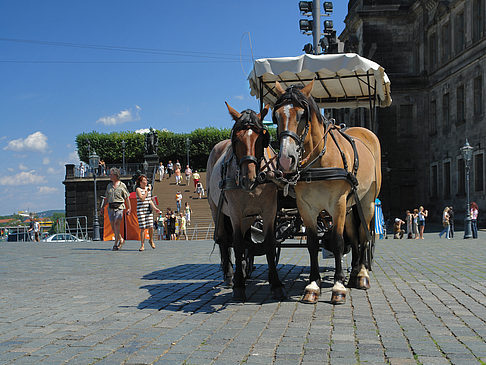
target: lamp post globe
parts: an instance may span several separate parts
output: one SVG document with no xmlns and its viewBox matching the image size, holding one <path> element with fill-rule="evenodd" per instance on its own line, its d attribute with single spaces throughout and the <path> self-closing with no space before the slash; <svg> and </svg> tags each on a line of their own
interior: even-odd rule
<svg viewBox="0 0 486 365">
<path fill-rule="evenodd" d="M 99 164 L 100 158 L 93 149 L 93 152 L 89 156 L 89 164 L 93 172 L 94 184 L 94 208 L 93 231 L 93 241 L 100 241 L 100 230 L 98 218 L 97 201 L 97 190 L 96 183 L 97 171 Z"/>
<path fill-rule="evenodd" d="M 465 162 L 466 178 L 465 186 L 466 190 L 466 211 L 464 221 L 464 227 L 465 225 L 464 234 L 464 239 L 472 238 L 472 232 L 470 210 L 470 190 L 469 186 L 470 174 L 470 164 L 472 160 L 473 147 L 469 143 L 466 138 L 466 143 L 461 149 L 461 153 L 463 158 Z"/>
</svg>

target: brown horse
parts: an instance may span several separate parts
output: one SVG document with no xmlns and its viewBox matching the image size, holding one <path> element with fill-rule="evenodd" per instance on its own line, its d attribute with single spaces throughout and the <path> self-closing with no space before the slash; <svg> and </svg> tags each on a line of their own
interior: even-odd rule
<svg viewBox="0 0 486 365">
<path fill-rule="evenodd" d="M 250 109 L 239 113 L 227 104 L 229 112 L 235 122 L 232 132 L 231 140 L 225 140 L 217 144 L 213 149 L 209 157 L 207 165 L 207 176 L 208 198 L 215 226 L 215 240 L 220 248 L 222 267 L 226 283 L 233 286 L 233 299 L 241 301 L 246 301 L 245 288 L 245 280 L 251 268 L 245 266 L 253 264 L 246 259 L 256 254 L 266 254 L 269 273 L 269 280 L 274 298 L 283 299 L 286 295 L 282 284 L 278 276 L 275 260 L 275 250 L 276 244 L 274 230 L 275 219 L 277 207 L 277 188 L 273 183 L 258 184 L 259 171 L 268 169 L 272 159 L 275 155 L 269 146 L 269 133 L 263 126 L 262 120 L 268 111 L 268 105 L 259 115 Z M 256 249 L 249 237 L 251 226 L 259 215 L 262 219 L 264 240 Z M 232 245 L 235 256 L 235 272 L 233 284 L 233 269 L 230 257 L 230 249 Z"/>
<path fill-rule="evenodd" d="M 374 202 L 380 190 L 381 182 L 381 159 L 380 144 L 377 137 L 368 129 L 356 127 L 347 129 L 343 134 L 338 126 L 324 120 L 315 101 L 310 95 L 313 85 L 313 81 L 304 87 L 292 86 L 285 91 L 276 81 L 276 89 L 279 96 L 273 111 L 273 120 L 277 123 L 280 146 L 278 164 L 283 174 L 283 180 L 295 185 L 296 202 L 307 232 L 311 267 L 309 283 L 306 288 L 303 302 L 317 303 L 320 292 L 320 281 L 318 259 L 317 218 L 322 211 L 326 211 L 332 216 L 333 228 L 331 239 L 335 262 L 334 285 L 332 289 L 331 304 L 345 303 L 346 298 L 345 277 L 341 261 L 344 249 L 344 230 L 352 245 L 352 270 L 348 286 L 367 289 L 369 285 L 365 248 L 369 240 L 369 234 L 361 223 L 361 219 L 369 230 L 374 213 Z M 356 203 L 356 196 L 360 202 L 362 209 Z"/>
</svg>

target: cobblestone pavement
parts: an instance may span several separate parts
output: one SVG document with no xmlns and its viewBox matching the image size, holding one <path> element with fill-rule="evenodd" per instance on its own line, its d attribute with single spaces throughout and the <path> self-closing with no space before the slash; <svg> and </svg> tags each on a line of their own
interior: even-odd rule
<svg viewBox="0 0 486 365">
<path fill-rule="evenodd" d="M 329 305 L 333 262 L 330 258 L 321 261 L 324 280 L 321 300 L 315 305 L 299 303 L 308 275 L 308 255 L 305 249 L 283 249 L 278 271 L 285 284 L 290 299 L 283 302 L 272 301 L 266 280 L 267 266 L 263 257 L 256 258 L 256 269 L 247 288 L 248 301 L 244 304 L 231 302 L 231 291 L 220 287 L 222 283 L 217 250 L 211 255 L 212 241 L 158 242 L 158 249 L 138 252 L 138 242 L 127 242 L 122 251 L 112 252 L 110 243 L 49 244 L 15 243 L 0 243 L 0 364 L 323 364 L 474 364 L 486 362 L 486 233 L 480 232 L 479 240 L 463 240 L 459 235 L 453 240 L 439 240 L 436 233 L 426 234 L 425 240 L 378 240 L 374 269 L 371 275 L 371 290 L 350 290 L 347 303 L 340 306 Z"/>
</svg>

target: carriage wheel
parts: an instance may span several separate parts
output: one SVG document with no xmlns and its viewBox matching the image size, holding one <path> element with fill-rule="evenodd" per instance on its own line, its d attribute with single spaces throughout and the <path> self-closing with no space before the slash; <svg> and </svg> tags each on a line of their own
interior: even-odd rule
<svg viewBox="0 0 486 365">
<path fill-rule="evenodd" d="M 367 269 L 372 272 L 372 265 L 374 257 L 375 245 L 375 219 L 374 216 L 370 223 L 371 227 L 370 231 L 371 239 L 366 245 L 366 255 Z"/>
</svg>

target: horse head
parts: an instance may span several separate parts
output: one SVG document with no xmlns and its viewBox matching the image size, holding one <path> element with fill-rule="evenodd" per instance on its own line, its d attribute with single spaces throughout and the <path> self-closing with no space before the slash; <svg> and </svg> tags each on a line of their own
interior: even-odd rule
<svg viewBox="0 0 486 365">
<path fill-rule="evenodd" d="M 258 175 L 261 161 L 264 155 L 264 149 L 269 145 L 270 139 L 269 132 L 263 127 L 263 120 L 269 109 L 268 105 L 258 114 L 252 110 L 248 109 L 240 113 L 226 103 L 229 112 L 235 122 L 231 134 L 231 138 L 233 153 L 236 158 L 239 171 L 238 178 L 238 184 L 246 191 L 252 190 L 256 185 L 255 183 Z"/>
<path fill-rule="evenodd" d="M 277 133 L 280 144 L 278 160 L 278 164 L 282 172 L 286 174 L 291 174 L 296 172 L 303 154 L 304 142 L 307 137 L 309 129 L 309 123 L 311 116 L 311 112 L 315 110 L 314 101 L 310 96 L 313 86 L 314 80 L 304 87 L 297 85 L 292 85 L 285 91 L 276 80 L 276 90 L 278 97 L 273 110 L 273 121 L 278 125 Z"/>
</svg>

